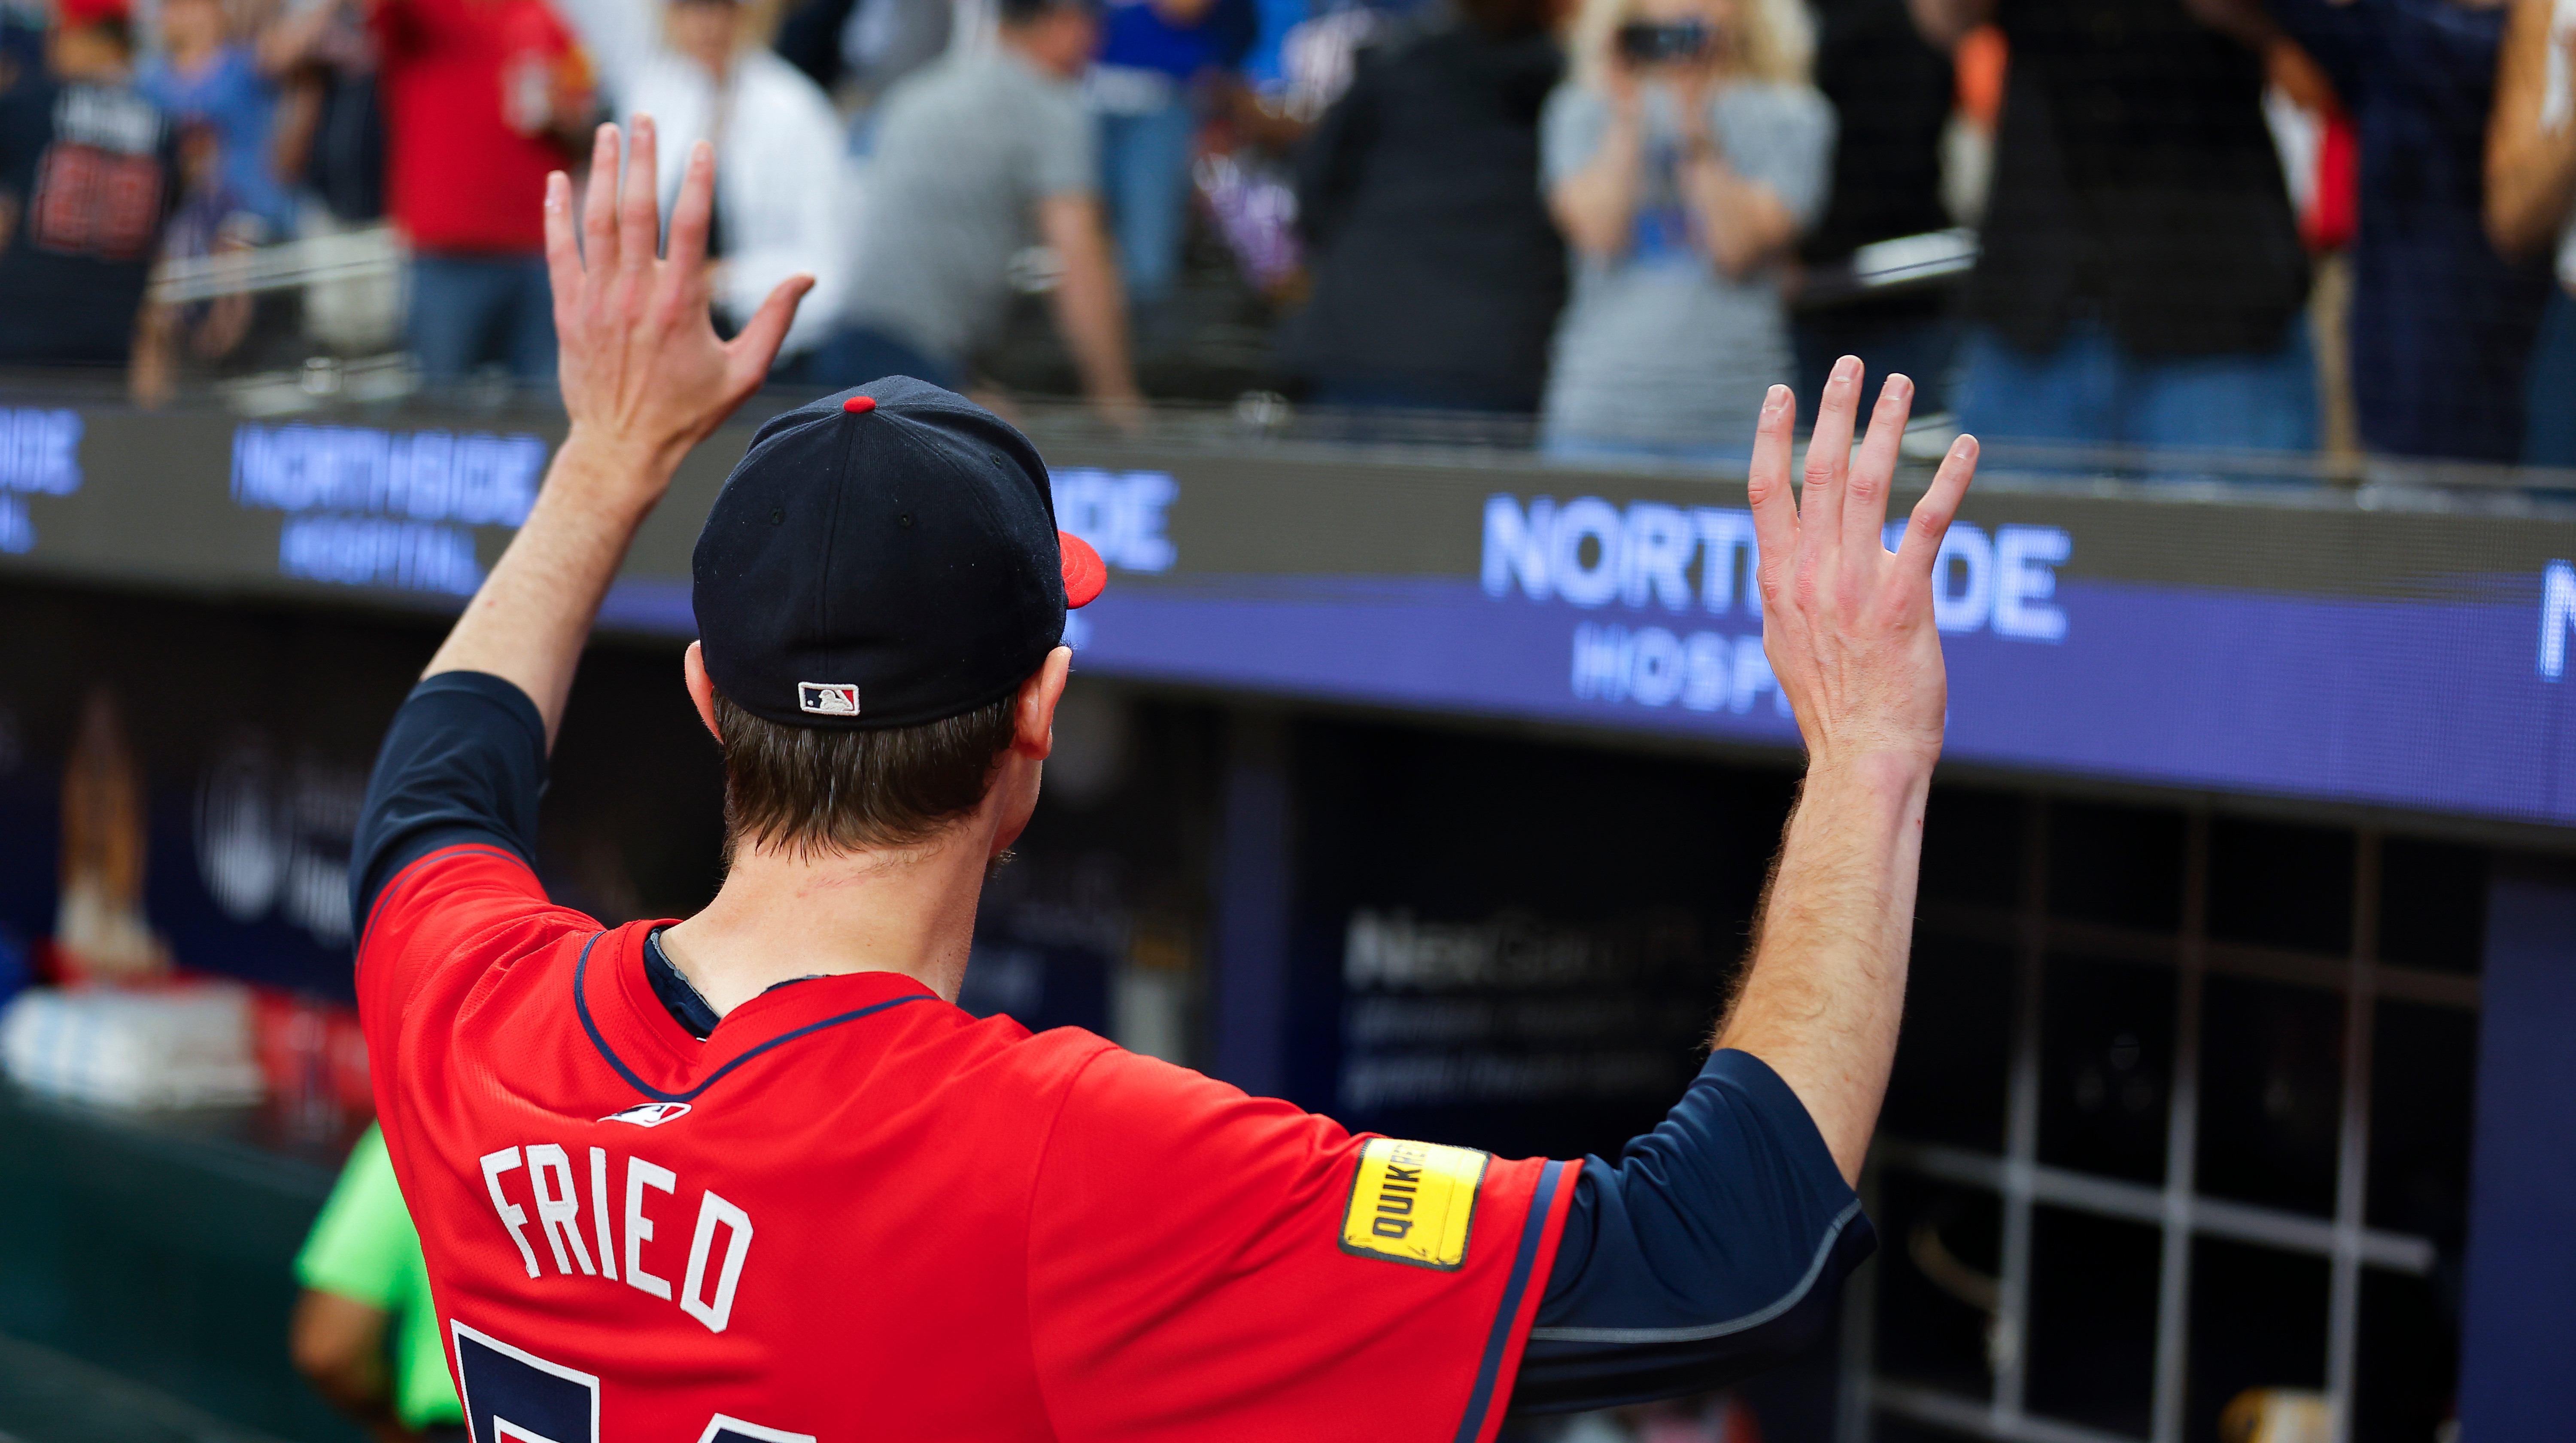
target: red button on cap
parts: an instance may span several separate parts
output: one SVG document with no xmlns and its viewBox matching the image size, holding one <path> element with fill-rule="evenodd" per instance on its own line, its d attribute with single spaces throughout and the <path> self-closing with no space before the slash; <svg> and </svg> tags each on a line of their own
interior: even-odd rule
<svg viewBox="0 0 2576 1443">
<path fill-rule="evenodd" d="M 845 413 L 862 414 L 876 409 L 877 402 L 873 397 L 862 395 L 849 398 L 844 402 Z"/>
<path fill-rule="evenodd" d="M 1105 587 L 1107 568 L 1096 550 L 1076 535 L 1059 531 L 1061 567 L 1069 608 L 1080 608 L 1095 600 Z"/>
</svg>

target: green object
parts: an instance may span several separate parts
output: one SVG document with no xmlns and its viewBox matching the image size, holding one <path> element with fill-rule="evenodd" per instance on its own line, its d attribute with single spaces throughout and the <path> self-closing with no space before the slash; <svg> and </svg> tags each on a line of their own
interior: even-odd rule
<svg viewBox="0 0 2576 1443">
<path fill-rule="evenodd" d="M 370 1126 L 358 1142 L 296 1261 L 296 1275 L 304 1286 L 378 1308 L 392 1316 L 394 1400 L 399 1419 L 411 1429 L 460 1424 L 464 1417 L 449 1370 L 418 1235 L 399 1188 L 380 1129 Z"/>
</svg>

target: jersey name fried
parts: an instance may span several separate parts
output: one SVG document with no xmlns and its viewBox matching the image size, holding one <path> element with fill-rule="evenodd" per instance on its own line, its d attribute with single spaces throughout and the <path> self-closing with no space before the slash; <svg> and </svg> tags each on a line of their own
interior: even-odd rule
<svg viewBox="0 0 2576 1443">
<path fill-rule="evenodd" d="M 668 1270 L 679 1240 L 661 1228 L 669 1220 L 648 1215 L 647 1190 L 674 1196 L 680 1182 L 674 1172 L 636 1156 L 625 1158 L 623 1222 L 612 1208 L 613 1159 L 604 1147 L 588 1147 L 590 1232 L 597 1243 L 596 1264 L 584 1237 L 583 1206 L 571 1152 L 559 1143 L 507 1147 L 481 1156 L 479 1166 L 491 1203 L 530 1280 L 547 1277 L 531 1239 L 530 1208 L 514 1200 L 515 1174 L 523 1169 L 539 1232 L 553 1259 L 555 1277 L 583 1276 L 611 1283 L 620 1281 L 619 1233 L 623 1232 L 623 1283 L 678 1306 L 714 1334 L 726 1331 L 755 1229 L 748 1213 L 711 1190 L 703 1190 L 676 1298 Z M 663 1272 L 648 1271 L 646 1247 L 651 1246 Z"/>
</svg>

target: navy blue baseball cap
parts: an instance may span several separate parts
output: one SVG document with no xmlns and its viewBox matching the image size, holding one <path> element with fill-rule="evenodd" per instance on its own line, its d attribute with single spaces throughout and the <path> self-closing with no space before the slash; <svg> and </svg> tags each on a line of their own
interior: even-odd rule
<svg viewBox="0 0 2576 1443">
<path fill-rule="evenodd" d="M 1066 610 L 1092 601 L 1105 582 L 1105 568 L 1093 548 L 1056 528 L 1047 469 L 1032 443 L 1009 424 L 960 395 L 898 375 L 817 400 L 765 422 L 715 500 L 693 552 L 693 599 L 705 665 L 718 691 L 749 713 L 783 724 L 852 730 L 916 726 L 973 711 L 1012 693 L 1062 640 Z"/>
</svg>

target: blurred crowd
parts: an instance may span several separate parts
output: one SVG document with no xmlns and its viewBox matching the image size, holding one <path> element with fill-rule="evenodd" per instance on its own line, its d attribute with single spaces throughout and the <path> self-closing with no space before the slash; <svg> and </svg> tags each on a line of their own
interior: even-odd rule
<svg viewBox="0 0 2576 1443">
<path fill-rule="evenodd" d="M 647 112 L 659 123 L 665 201 L 695 138 L 720 155 L 710 283 L 719 327 L 737 325 L 785 275 L 818 278 L 779 361 L 781 383 L 835 389 L 894 372 L 990 392 L 1004 334 L 1042 310 L 1070 381 L 1113 422 L 1140 416 L 1139 355 L 1188 355 L 1213 270 L 1227 323 L 1261 335 L 1259 363 L 1228 374 L 1334 408 L 1527 416 L 1553 454 L 1740 459 L 1764 388 L 1786 380 L 1811 399 L 1838 354 L 1915 376 L 1927 409 L 1988 437 L 2085 445 L 2368 454 L 2576 466 L 2576 0 L 52 0 L 44 11 L 0 8 L 0 366 L 119 366 L 146 403 L 188 378 L 399 356 L 407 385 L 543 380 L 554 363 L 538 201 L 548 171 L 582 173 L 596 121 Z"/>
</svg>

